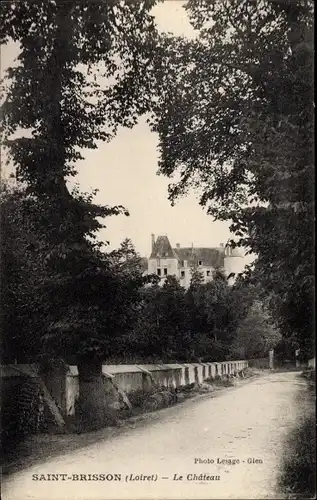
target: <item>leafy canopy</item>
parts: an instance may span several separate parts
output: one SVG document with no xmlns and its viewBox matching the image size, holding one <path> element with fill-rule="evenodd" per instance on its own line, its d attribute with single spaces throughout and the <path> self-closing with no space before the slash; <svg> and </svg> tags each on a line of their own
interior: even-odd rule
<svg viewBox="0 0 317 500">
<path fill-rule="evenodd" d="M 164 37 L 161 44 L 162 50 L 156 64 L 160 93 L 154 107 L 153 129 L 159 133 L 160 173 L 177 180 L 170 185 L 169 196 L 172 201 L 194 187 L 201 193 L 200 202 L 216 220 L 231 220 L 231 229 L 240 239 L 239 243 L 257 255 L 255 279 L 262 283 L 262 288 L 271 299 L 271 309 L 284 334 L 295 337 L 303 349 L 312 344 L 313 314 L 313 182 L 313 4 L 312 0 L 210 0 L 188 0 L 186 10 L 199 35 L 192 40 L 169 36 Z"/>
<path fill-rule="evenodd" d="M 94 203 L 94 193 L 69 192 L 67 181 L 69 177 L 76 175 L 76 168 L 85 148 L 96 148 L 99 141 L 109 141 L 121 126 L 132 127 L 148 108 L 150 75 L 148 71 L 156 28 L 150 12 L 154 2 L 150 0 L 131 2 L 123 0 L 67 2 L 60 0 L 22 2 L 7 1 L 1 7 L 0 43 L 5 44 L 14 42 L 20 47 L 16 65 L 8 69 L 3 84 L 4 101 L 1 110 L 3 119 L 4 143 L 9 149 L 10 159 L 15 167 L 17 180 L 27 188 L 21 199 L 5 199 L 9 220 L 15 217 L 12 213 L 13 205 L 19 204 L 18 213 L 22 214 L 16 225 L 17 241 L 24 241 L 25 236 L 33 242 L 21 257 L 12 237 L 11 248 L 5 250 L 7 257 L 11 250 L 18 269 L 9 284 L 15 300 L 23 283 L 14 280 L 23 267 L 30 269 L 37 258 L 39 263 L 34 270 L 40 269 L 38 275 L 31 272 L 26 282 L 31 287 L 21 290 L 22 303 L 16 301 L 14 311 L 21 325 L 25 316 L 29 315 L 28 327 L 21 329 L 21 354 L 30 356 L 48 349 L 66 356 L 83 350 L 90 355 L 106 353 L 111 347 L 111 338 L 118 333 L 120 319 L 134 297 L 134 288 L 141 285 L 140 276 L 128 275 L 116 265 L 113 258 L 104 254 L 96 240 L 96 232 L 103 226 L 99 218 L 128 213 L 123 206 L 100 206 Z M 22 236 L 24 222 L 27 234 Z M 28 334 L 33 340 L 28 345 Z M 37 316 L 40 326 L 33 319 Z"/>
</svg>

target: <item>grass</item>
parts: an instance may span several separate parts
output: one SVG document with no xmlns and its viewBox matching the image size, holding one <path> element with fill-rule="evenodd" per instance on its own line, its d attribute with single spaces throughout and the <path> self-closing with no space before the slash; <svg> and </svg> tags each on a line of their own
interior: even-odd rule
<svg viewBox="0 0 317 500">
<path fill-rule="evenodd" d="M 314 399 L 315 399 L 315 386 L 309 385 L 309 408 L 304 417 L 300 420 L 297 428 L 292 431 L 288 437 L 286 444 L 286 452 L 279 481 L 279 487 L 286 497 L 290 499 L 316 499 L 316 431 Z"/>
</svg>

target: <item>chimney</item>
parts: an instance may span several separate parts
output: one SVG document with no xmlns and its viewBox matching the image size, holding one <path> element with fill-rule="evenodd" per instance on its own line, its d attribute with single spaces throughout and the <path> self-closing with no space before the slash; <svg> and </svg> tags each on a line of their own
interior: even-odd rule
<svg viewBox="0 0 317 500">
<path fill-rule="evenodd" d="M 155 235 L 153 234 L 151 234 L 151 249 L 152 253 L 154 251 L 155 241 Z"/>
<path fill-rule="evenodd" d="M 176 248 L 179 249 L 180 249 L 180 243 L 176 243 Z"/>
</svg>

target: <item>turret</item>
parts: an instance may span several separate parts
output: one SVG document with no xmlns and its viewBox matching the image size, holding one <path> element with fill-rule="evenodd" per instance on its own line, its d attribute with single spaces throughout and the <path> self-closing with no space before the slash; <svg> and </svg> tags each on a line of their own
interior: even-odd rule
<svg viewBox="0 0 317 500">
<path fill-rule="evenodd" d="M 228 244 L 225 247 L 224 265 L 225 273 L 227 277 L 231 276 L 228 281 L 229 285 L 233 285 L 239 273 L 242 273 L 245 267 L 245 251 L 240 247 L 231 248 Z"/>
</svg>

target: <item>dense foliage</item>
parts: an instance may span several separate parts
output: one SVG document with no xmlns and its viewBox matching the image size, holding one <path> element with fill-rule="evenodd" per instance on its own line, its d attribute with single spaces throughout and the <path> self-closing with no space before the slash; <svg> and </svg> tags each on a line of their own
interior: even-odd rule
<svg viewBox="0 0 317 500">
<path fill-rule="evenodd" d="M 92 242 L 85 240 L 70 252 L 65 251 L 62 257 L 58 256 L 58 266 L 54 265 L 56 261 L 46 228 L 42 223 L 43 213 L 39 200 L 21 190 L 11 189 L 4 187 L 1 193 L 0 205 L 1 211 L 1 317 L 3 358 L 12 361 L 25 362 L 41 358 L 43 354 L 57 355 L 70 360 L 84 354 L 98 354 L 102 357 L 106 356 L 118 347 L 117 337 L 130 331 L 133 326 L 134 309 L 139 300 L 139 291 L 145 283 L 151 281 L 151 277 L 143 277 L 139 258 L 129 241 L 124 241 L 116 252 L 104 253 Z"/>
<path fill-rule="evenodd" d="M 1 256 L 3 348 L 10 358 L 27 361 L 46 353 L 66 357 L 103 358 L 115 354 L 122 356 L 139 353 L 146 359 L 154 353 L 163 360 L 229 356 L 241 322 L 251 304 L 250 291 L 256 282 L 261 284 L 274 316 L 284 335 L 295 335 L 294 341 L 304 348 L 311 347 L 312 249 L 312 201 L 311 179 L 312 112 L 311 107 L 312 28 L 310 0 L 263 0 L 259 4 L 248 0 L 228 2 L 189 0 L 187 9 L 200 37 L 191 41 L 158 34 L 150 12 L 155 0 L 131 2 L 122 0 L 67 2 L 60 0 L 25 2 L 4 2 L 1 9 L 0 41 L 5 44 L 15 42 L 19 47 L 18 63 L 6 72 L 2 110 L 4 139 L 19 182 L 24 183 L 20 191 L 3 190 L 1 194 Z M 233 221 L 232 227 L 243 243 L 258 255 L 255 271 L 250 276 L 250 284 L 231 289 L 220 274 L 209 285 L 203 285 L 198 272 L 193 270 L 191 289 L 185 291 L 172 277 L 161 287 L 145 284 L 139 258 L 127 240 L 117 252 L 104 253 L 95 235 L 102 226 L 99 218 L 128 213 L 121 205 L 111 207 L 94 204 L 94 195 L 69 191 L 67 179 L 76 175 L 76 166 L 86 148 L 96 148 L 99 141 L 110 141 L 120 126 L 133 127 L 140 115 L 151 110 L 154 116 L 152 126 L 160 134 L 161 172 L 168 175 L 181 170 L 180 183 L 170 189 L 172 200 L 193 184 L 203 188 L 202 202 L 216 218 Z"/>
<path fill-rule="evenodd" d="M 281 340 L 280 334 L 272 322 L 272 319 L 266 310 L 260 302 L 254 301 L 248 311 L 247 315 L 238 326 L 235 339 L 231 347 L 232 352 L 236 353 L 235 357 L 248 359 L 257 358 L 268 356 L 269 350 L 274 349 Z"/>
<path fill-rule="evenodd" d="M 161 287 L 156 276 L 143 276 L 142 263 L 131 242 L 126 239 L 118 250 L 106 253 L 93 246 L 78 246 L 78 260 L 65 254 L 65 267 L 53 267 L 50 254 L 52 250 L 46 232 L 41 223 L 42 212 L 40 203 L 22 189 L 14 189 L 4 186 L 0 198 L 2 238 L 1 253 L 1 299 L 2 359 L 8 362 L 27 362 L 37 360 L 45 361 L 48 355 L 59 356 L 70 362 L 75 362 L 78 356 L 98 357 L 121 361 L 176 361 L 221 360 L 238 356 L 245 357 L 255 353 L 241 348 L 249 342 L 257 343 L 264 341 L 256 352 L 258 356 L 267 354 L 266 347 L 270 332 L 263 326 L 261 313 L 251 315 L 251 324 L 247 316 L 257 296 L 254 289 L 239 282 L 233 287 L 229 287 L 226 279 L 220 272 L 216 272 L 213 281 L 203 284 L 197 270 L 193 269 L 190 288 L 186 291 L 173 276 L 169 276 Z"/>
<path fill-rule="evenodd" d="M 272 320 L 257 299 L 258 295 L 252 286 L 238 283 L 233 287 L 228 286 L 227 279 L 218 271 L 211 282 L 204 284 L 198 281 L 194 272 L 190 286 L 186 291 L 173 276 L 168 276 L 163 285 L 153 285 L 144 289 L 135 325 L 126 342 L 129 347 L 127 351 L 131 359 L 140 361 L 145 360 L 168 362 L 191 362 L 242 358 L 267 356 L 270 348 L 274 347 L 279 337 L 272 325 Z M 249 345 L 256 346 L 253 350 Z M 252 310 L 256 306 L 256 313 Z"/>
<path fill-rule="evenodd" d="M 172 201 L 194 187 L 201 192 L 201 202 L 216 219 L 232 221 L 231 229 L 240 239 L 240 243 L 257 255 L 252 281 L 261 284 L 263 292 L 269 299 L 271 311 L 285 338 L 289 338 L 294 348 L 299 346 L 308 355 L 312 352 L 314 331 L 313 296 L 314 199 L 313 186 L 313 0 L 207 0 L 188 0 L 186 10 L 198 35 L 192 40 L 165 35 L 156 65 L 159 84 L 159 98 L 155 104 L 155 118 L 151 124 L 160 135 L 160 172 L 169 177 L 176 176 L 177 182 L 170 185 L 170 197 Z"/>
<path fill-rule="evenodd" d="M 20 49 L 15 65 L 7 70 L 3 86 L 4 98 L 1 110 L 3 121 L 4 143 L 9 149 L 10 160 L 15 167 L 17 180 L 24 183 L 27 192 L 20 197 L 15 195 L 3 200 L 1 232 L 7 233 L 7 240 L 2 249 L 4 255 L 3 272 L 7 274 L 2 297 L 4 304 L 3 322 L 7 331 L 6 339 L 19 337 L 23 355 L 27 357 L 51 348 L 53 354 L 65 356 L 80 352 L 89 356 L 106 355 L 113 334 L 124 319 L 127 302 L 133 301 L 133 289 L 140 284 L 117 272 L 113 257 L 102 253 L 96 239 L 96 233 L 102 226 L 99 218 L 128 213 L 123 206 L 98 206 L 93 201 L 93 194 L 85 195 L 77 191 L 69 193 L 67 177 L 76 175 L 75 165 L 81 159 L 84 148 L 97 148 L 97 141 L 108 141 L 115 135 L 120 125 L 131 127 L 148 107 L 148 71 L 154 25 L 150 10 L 154 1 L 132 2 L 116 0 L 110 2 L 85 0 L 78 3 L 51 0 L 47 1 L 18 2 L 10 1 L 1 4 L 0 43 L 15 43 Z"/>
</svg>

